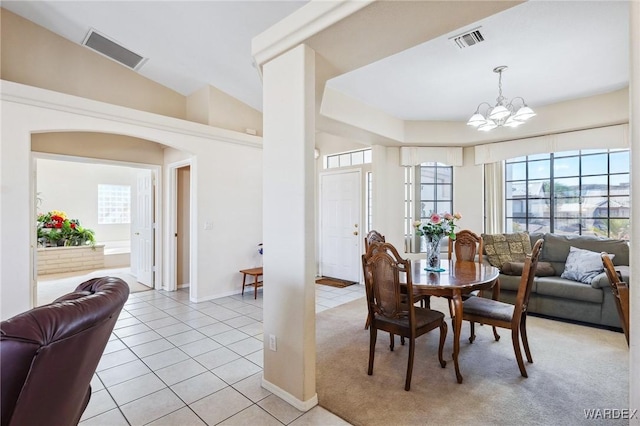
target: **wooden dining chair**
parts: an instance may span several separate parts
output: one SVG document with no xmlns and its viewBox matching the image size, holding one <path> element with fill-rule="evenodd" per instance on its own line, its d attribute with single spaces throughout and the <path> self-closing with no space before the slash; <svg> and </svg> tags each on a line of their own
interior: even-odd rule
<svg viewBox="0 0 640 426">
<path fill-rule="evenodd" d="M 476 261 L 476 254 L 478 257 L 478 262 L 482 264 L 483 258 L 483 241 L 482 236 L 476 234 L 469 230 L 462 230 L 455 234 L 455 239 L 449 238 L 448 243 L 448 260 L 472 261 Z M 482 295 L 482 291 L 476 291 L 462 296 L 464 300 L 472 296 Z M 453 301 L 449 297 L 449 308 L 450 316 L 453 317 Z"/>
<path fill-rule="evenodd" d="M 616 271 L 610 256 L 607 253 L 603 252 L 601 256 L 605 271 L 609 280 L 612 292 L 614 296 L 623 331 L 628 345 L 629 345 L 629 288 L 627 283 L 623 282 L 620 274 Z"/>
<path fill-rule="evenodd" d="M 375 242 L 379 242 L 383 243 L 385 242 L 385 238 L 382 234 L 375 230 L 370 230 L 367 234 L 364 239 L 365 247 L 365 252 L 367 251 L 371 243 Z"/>
<path fill-rule="evenodd" d="M 364 239 L 365 249 L 365 253 L 367 252 L 371 244 L 376 243 L 382 243 L 386 242 L 384 235 L 375 230 L 370 230 L 367 234 Z M 364 329 L 368 329 L 370 324 L 370 318 L 371 317 L 367 316 Z"/>
<path fill-rule="evenodd" d="M 370 230 L 367 234 L 364 239 L 365 247 L 365 252 L 367 252 L 370 246 L 375 243 L 386 243 L 385 236 L 375 230 Z M 430 296 L 426 295 L 420 295 L 415 298 L 415 302 L 420 302 L 420 306 L 424 308 L 430 306 Z M 364 330 L 368 329 L 370 324 L 370 317 L 368 316 L 366 320 Z"/>
<path fill-rule="evenodd" d="M 396 334 L 409 339 L 409 349 L 405 387 L 406 392 L 410 389 L 416 338 L 436 328 L 440 328 L 440 336 L 438 354 L 440 364 L 443 368 L 447 365 L 443 357 L 443 349 L 447 331 L 447 327 L 443 313 L 427 308 L 421 308 L 414 305 L 411 269 L 411 262 L 406 259 L 402 259 L 393 245 L 386 243 L 377 243 L 371 245 L 362 258 L 370 322 L 370 343 L 368 375 L 373 375 L 374 356 L 378 330 L 388 331 L 390 338 L 390 350 L 394 351 L 394 338 Z M 406 294 L 402 291 L 406 287 Z M 404 280 L 400 279 L 404 274 Z"/>
<path fill-rule="evenodd" d="M 533 362 L 528 343 L 526 329 L 527 307 L 534 279 L 534 272 L 537 266 L 543 240 L 541 239 L 536 242 L 530 255 L 526 258 L 517 294 L 515 305 L 481 297 L 472 297 L 463 302 L 463 320 L 470 321 L 471 335 L 469 340 L 472 344 L 475 339 L 475 322 L 486 324 L 501 328 L 511 329 L 514 351 L 522 377 L 528 377 L 523 360 L 520 345 L 521 340 L 529 364 Z M 497 341 L 500 337 L 494 328 L 494 336 Z"/>
<path fill-rule="evenodd" d="M 455 239 L 449 238 L 448 251 L 448 256 L 449 260 L 453 259 L 455 254 L 455 259 L 457 260 L 476 261 L 476 255 L 478 255 L 478 261 L 482 264 L 483 246 L 483 238 L 469 230 L 462 230 L 455 234 Z"/>
</svg>

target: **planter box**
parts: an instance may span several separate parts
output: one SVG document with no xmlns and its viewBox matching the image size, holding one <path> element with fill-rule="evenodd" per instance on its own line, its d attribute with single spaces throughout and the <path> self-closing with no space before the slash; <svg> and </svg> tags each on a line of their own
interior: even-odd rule
<svg viewBox="0 0 640 426">
<path fill-rule="evenodd" d="M 93 247 L 89 246 L 63 247 L 50 247 L 37 249 L 37 265 L 38 275 L 43 275 L 68 272 L 100 269 L 104 269 L 104 244 L 97 244 Z"/>
</svg>

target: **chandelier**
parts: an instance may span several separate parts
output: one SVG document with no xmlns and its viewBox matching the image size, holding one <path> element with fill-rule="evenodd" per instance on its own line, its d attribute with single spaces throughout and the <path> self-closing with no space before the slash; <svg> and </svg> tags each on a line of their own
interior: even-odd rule
<svg viewBox="0 0 640 426">
<path fill-rule="evenodd" d="M 495 100 L 498 102 L 492 107 L 489 103 L 484 102 L 479 105 L 476 110 L 467 123 L 467 125 L 475 127 L 480 131 L 489 131 L 498 127 L 518 127 L 530 118 L 536 115 L 533 109 L 529 108 L 522 97 L 518 97 L 514 98 L 510 101 L 502 96 L 502 73 L 509 67 L 505 66 L 498 66 L 492 70 L 499 75 L 499 97 Z"/>
</svg>

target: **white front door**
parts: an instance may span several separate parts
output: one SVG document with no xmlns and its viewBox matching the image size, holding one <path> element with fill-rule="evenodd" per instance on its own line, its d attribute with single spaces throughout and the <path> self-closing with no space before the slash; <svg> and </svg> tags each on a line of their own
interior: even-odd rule
<svg viewBox="0 0 640 426">
<path fill-rule="evenodd" d="M 320 204 L 321 208 L 320 219 L 320 272 L 323 276 L 359 282 L 360 272 L 360 243 L 362 239 L 360 222 L 361 214 L 361 171 L 350 171 L 346 172 L 320 174 Z"/>
<path fill-rule="evenodd" d="M 131 273 L 136 276 L 138 282 L 148 286 L 153 287 L 154 243 L 154 196 L 153 173 L 151 170 L 142 170 L 138 173 L 135 197 L 135 207 L 132 211 L 131 264 Z"/>
</svg>

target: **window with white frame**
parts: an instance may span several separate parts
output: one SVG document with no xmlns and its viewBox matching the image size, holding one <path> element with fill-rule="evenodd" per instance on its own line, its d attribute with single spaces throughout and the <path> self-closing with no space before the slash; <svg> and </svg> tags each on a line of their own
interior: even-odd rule
<svg viewBox="0 0 640 426">
<path fill-rule="evenodd" d="M 532 232 L 549 232 L 563 234 L 592 235 L 620 239 L 629 239 L 630 197 L 629 150 L 616 149 L 586 150 L 533 155 L 507 160 L 505 164 L 505 214 L 507 232 L 527 231 Z"/>
<path fill-rule="evenodd" d="M 325 156 L 324 168 L 326 169 L 352 166 L 371 163 L 372 159 L 372 151 L 369 147 L 368 149 L 359 150 L 329 155 Z"/>
<path fill-rule="evenodd" d="M 425 220 L 433 213 L 453 213 L 453 167 L 442 163 L 434 162 L 427 162 L 415 167 L 406 167 L 405 172 L 405 248 L 407 252 L 424 252 L 423 241 L 415 236 L 414 221 Z"/>
<path fill-rule="evenodd" d="M 131 217 L 130 213 L 131 207 L 131 187 L 127 185 L 98 184 L 98 224 L 127 224 L 131 223 Z"/>
<path fill-rule="evenodd" d="M 365 205 L 366 212 L 366 231 L 368 232 L 373 229 L 373 217 L 372 204 L 373 192 L 372 183 L 373 185 L 372 176 L 373 176 L 372 172 L 366 172 L 366 206 Z"/>
</svg>

